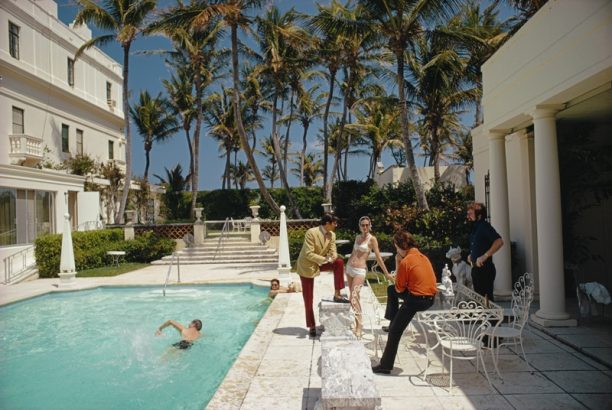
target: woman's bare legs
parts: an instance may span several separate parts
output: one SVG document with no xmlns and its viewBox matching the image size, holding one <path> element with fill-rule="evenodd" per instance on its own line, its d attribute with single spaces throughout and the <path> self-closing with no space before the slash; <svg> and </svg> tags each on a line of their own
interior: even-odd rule
<svg viewBox="0 0 612 410">
<path fill-rule="evenodd" d="M 363 324 L 362 315 L 362 309 L 360 301 L 360 291 L 363 286 L 365 278 L 361 275 L 357 275 L 349 282 L 350 284 L 351 295 L 350 300 L 353 309 L 355 313 L 355 319 L 356 321 L 354 333 L 358 338 L 361 337 Z"/>
</svg>

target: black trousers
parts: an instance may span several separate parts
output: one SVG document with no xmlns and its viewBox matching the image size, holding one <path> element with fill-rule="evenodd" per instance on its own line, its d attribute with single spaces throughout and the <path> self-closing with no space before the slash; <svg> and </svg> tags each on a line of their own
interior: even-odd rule
<svg viewBox="0 0 612 410">
<path fill-rule="evenodd" d="M 391 320 L 387 342 L 380 363 L 382 368 L 391 370 L 393 368 L 400 340 L 404 331 L 408 326 L 410 322 L 417 312 L 429 309 L 434 304 L 434 297 L 426 297 L 412 296 L 407 292 L 403 292 L 399 294 L 393 289 L 395 300 L 395 307 L 388 307 L 394 302 L 388 299 L 387 309 L 385 315 L 386 318 Z M 403 302 L 401 307 L 397 308 L 399 302 L 398 298 L 402 298 Z"/>
<path fill-rule="evenodd" d="M 474 289 L 477 293 L 483 296 L 488 296 L 489 301 L 494 301 L 494 282 L 496 275 L 496 269 L 494 264 L 489 260 L 480 268 L 474 265 L 471 272 Z"/>
</svg>

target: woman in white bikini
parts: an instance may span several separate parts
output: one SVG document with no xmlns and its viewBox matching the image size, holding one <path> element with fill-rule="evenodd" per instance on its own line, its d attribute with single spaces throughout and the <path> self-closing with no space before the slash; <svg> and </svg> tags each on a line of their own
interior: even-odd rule
<svg viewBox="0 0 612 410">
<path fill-rule="evenodd" d="M 356 322 L 354 332 L 357 337 L 361 337 L 362 329 L 362 313 L 360 301 L 360 291 L 364 283 L 367 269 L 367 262 L 370 252 L 374 252 L 378 265 L 387 277 L 391 277 L 380 254 L 378 243 L 376 237 L 370 233 L 371 227 L 371 221 L 368 216 L 364 216 L 359 219 L 359 227 L 361 234 L 357 235 L 352 252 L 348 260 L 346 267 L 346 272 L 350 293 L 350 301 L 355 313 Z"/>
</svg>

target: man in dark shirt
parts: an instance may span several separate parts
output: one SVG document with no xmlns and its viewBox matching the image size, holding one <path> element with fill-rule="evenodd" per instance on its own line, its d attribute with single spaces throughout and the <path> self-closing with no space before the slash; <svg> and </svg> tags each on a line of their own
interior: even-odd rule
<svg viewBox="0 0 612 410">
<path fill-rule="evenodd" d="M 489 300 L 493 301 L 494 297 L 493 293 L 496 270 L 492 260 L 492 255 L 503 246 L 503 241 L 501 237 L 491 225 L 486 221 L 487 213 L 485 205 L 481 203 L 475 202 L 468 205 L 467 214 L 468 219 L 473 223 L 470 239 L 470 253 L 468 256 L 468 262 L 472 267 L 472 277 L 474 290 L 483 296 L 487 296 Z"/>
</svg>

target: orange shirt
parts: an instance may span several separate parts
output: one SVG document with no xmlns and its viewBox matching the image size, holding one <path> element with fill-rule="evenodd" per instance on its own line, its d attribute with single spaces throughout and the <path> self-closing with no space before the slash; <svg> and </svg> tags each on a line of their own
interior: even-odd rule
<svg viewBox="0 0 612 410">
<path fill-rule="evenodd" d="M 396 291 L 400 293 L 408 290 L 411 294 L 419 296 L 431 296 L 435 295 L 437 291 L 436 282 L 436 277 L 429 259 L 416 248 L 410 248 L 407 253 L 400 263 L 397 273 L 395 284 Z"/>
</svg>

